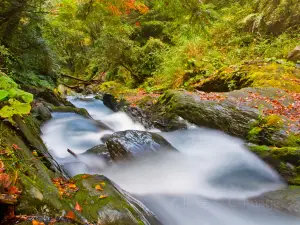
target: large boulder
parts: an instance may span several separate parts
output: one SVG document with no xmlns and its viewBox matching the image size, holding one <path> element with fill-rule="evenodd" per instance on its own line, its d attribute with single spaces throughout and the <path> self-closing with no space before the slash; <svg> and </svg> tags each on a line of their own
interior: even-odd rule
<svg viewBox="0 0 300 225">
<path fill-rule="evenodd" d="M 298 122 L 281 115 L 273 115 L 273 113 L 281 113 L 278 109 L 278 107 L 288 108 L 292 113 L 296 105 L 293 105 L 294 99 L 290 97 L 288 93 L 279 89 L 271 88 L 248 88 L 227 93 L 206 93 L 202 92 L 192 93 L 184 91 L 168 91 L 160 98 L 158 104 L 162 105 L 166 108 L 166 112 L 174 113 L 186 120 L 197 125 L 219 129 L 225 132 L 248 140 L 255 143 L 275 146 L 298 145 L 299 138 L 290 138 L 292 133 L 298 133 L 299 129 Z"/>
<path fill-rule="evenodd" d="M 170 151 L 168 150 L 174 151 L 175 149 L 171 144 L 158 134 L 144 131 L 127 130 L 129 131 L 123 131 L 114 133 L 111 137 L 107 139 L 106 144 L 112 159 L 116 161 L 139 156 L 144 154 L 162 151 Z"/>
</svg>

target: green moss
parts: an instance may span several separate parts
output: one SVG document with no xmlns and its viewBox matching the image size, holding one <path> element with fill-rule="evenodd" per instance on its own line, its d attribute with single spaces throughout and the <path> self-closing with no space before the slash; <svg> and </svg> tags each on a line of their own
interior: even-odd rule
<svg viewBox="0 0 300 225">
<path fill-rule="evenodd" d="M 215 74 L 210 77 L 203 80 L 200 83 L 196 84 L 197 88 L 199 89 L 211 91 L 230 91 L 239 89 L 247 87 L 272 87 L 294 92 L 300 92 L 300 70 L 292 65 L 281 63 L 271 62 L 273 63 L 261 62 L 255 62 L 251 64 L 245 64 L 238 66 L 225 67 L 216 72 Z"/>
<path fill-rule="evenodd" d="M 299 133 L 298 135 L 294 134 L 292 134 L 288 136 L 287 143 L 288 146 L 296 147 L 300 147 L 300 137 Z"/>
<path fill-rule="evenodd" d="M 259 135 L 263 129 L 264 128 L 258 127 L 254 127 L 249 131 L 247 139 L 252 142 L 259 142 Z"/>
<path fill-rule="evenodd" d="M 91 118 L 91 117 L 87 111 L 86 109 L 82 108 L 76 108 L 68 106 L 55 106 L 51 107 L 51 110 L 55 112 L 72 112 L 80 115 L 86 118 Z"/>
</svg>

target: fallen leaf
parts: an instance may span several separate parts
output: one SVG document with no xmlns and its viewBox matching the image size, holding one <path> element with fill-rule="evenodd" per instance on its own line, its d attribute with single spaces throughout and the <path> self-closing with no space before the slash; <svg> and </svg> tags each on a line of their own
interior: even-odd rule
<svg viewBox="0 0 300 225">
<path fill-rule="evenodd" d="M 106 195 L 100 195 L 100 197 L 98 198 L 103 199 L 109 197 Z"/>
<path fill-rule="evenodd" d="M 38 156 L 37 150 L 36 152 L 35 150 L 31 153 L 35 156 Z"/>
<path fill-rule="evenodd" d="M 105 187 L 106 183 L 104 182 L 99 183 L 103 186 L 101 187 Z"/>
<path fill-rule="evenodd" d="M 4 174 L 0 174 L 0 185 L 4 187 L 4 188 L 8 188 L 12 183 L 12 180 L 11 180 L 9 175 L 5 173 Z"/>
<path fill-rule="evenodd" d="M 74 184 L 70 183 L 69 185 L 68 183 L 68 187 L 72 189 L 76 189 L 78 187 Z"/>
<path fill-rule="evenodd" d="M 36 220 L 33 220 L 32 223 L 32 225 L 40 225 L 40 222 Z"/>
<path fill-rule="evenodd" d="M 103 189 L 100 185 L 96 185 L 95 188 L 96 190 L 103 191 Z"/>
<path fill-rule="evenodd" d="M 18 145 L 14 144 L 12 144 L 12 147 L 16 150 L 21 150 L 21 149 Z"/>
<path fill-rule="evenodd" d="M 75 219 L 75 215 L 74 212 L 70 211 L 68 211 L 67 215 L 66 213 L 66 218 L 73 219 L 71 220 Z"/>
<path fill-rule="evenodd" d="M 8 193 L 11 194 L 21 194 L 21 192 L 16 186 L 12 186 L 8 188 Z"/>
<path fill-rule="evenodd" d="M 1 173 L 5 171 L 5 167 L 3 162 L 0 160 L 0 173 Z"/>
<path fill-rule="evenodd" d="M 75 209 L 77 211 L 81 212 L 82 211 L 82 207 L 80 206 L 78 202 L 76 202 Z"/>
<path fill-rule="evenodd" d="M 91 175 L 84 174 L 86 175 L 82 175 L 82 179 L 85 179 L 89 177 Z"/>
</svg>

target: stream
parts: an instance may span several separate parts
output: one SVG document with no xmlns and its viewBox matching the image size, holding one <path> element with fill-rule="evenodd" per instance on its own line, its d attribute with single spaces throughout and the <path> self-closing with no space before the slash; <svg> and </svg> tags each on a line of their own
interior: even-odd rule
<svg viewBox="0 0 300 225">
<path fill-rule="evenodd" d="M 69 154 L 67 148 L 79 155 L 92 147 L 101 144 L 101 137 L 118 131 L 131 130 L 146 130 L 141 124 L 133 122 L 124 112 L 115 113 L 106 107 L 102 101 L 94 99 L 92 95 L 83 98 L 69 97 L 70 101 L 77 107 L 86 109 L 95 120 L 99 120 L 111 129 L 103 129 L 95 121 L 84 118 L 74 113 L 53 113 L 53 118 L 42 127 L 42 138 L 49 148 L 52 155 L 67 171 L 71 175 L 86 173 L 105 175 L 148 207 L 164 225 L 271 225 L 300 224 L 300 220 L 295 217 L 249 202 L 248 199 L 269 191 L 276 190 L 285 187 L 284 181 L 272 169 L 244 147 L 244 141 L 219 131 L 201 127 L 192 126 L 187 130 L 180 130 L 173 132 L 161 132 L 157 130 L 150 130 L 161 135 L 179 150 L 179 154 L 167 153 L 144 157 L 129 162 L 107 165 L 105 161 L 96 157 L 86 156 L 79 157 L 80 161 Z"/>
</svg>

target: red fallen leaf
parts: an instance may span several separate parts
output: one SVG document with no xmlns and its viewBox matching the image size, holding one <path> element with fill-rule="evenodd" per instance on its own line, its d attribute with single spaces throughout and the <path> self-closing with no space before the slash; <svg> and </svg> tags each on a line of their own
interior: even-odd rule
<svg viewBox="0 0 300 225">
<path fill-rule="evenodd" d="M 21 150 L 21 149 L 18 145 L 14 144 L 12 144 L 12 147 L 16 150 Z"/>
<path fill-rule="evenodd" d="M 76 202 L 75 209 L 77 211 L 81 212 L 83 210 L 81 206 L 80 206 L 78 202 Z"/>
<path fill-rule="evenodd" d="M 11 194 L 21 194 L 21 192 L 16 186 L 12 186 L 8 188 L 8 193 Z"/>
<path fill-rule="evenodd" d="M 68 211 L 66 215 L 66 219 L 67 218 L 74 220 L 75 219 L 75 215 L 74 212 L 70 211 Z"/>
<path fill-rule="evenodd" d="M 2 187 L 7 188 L 11 185 L 12 181 L 10 178 L 11 177 L 7 174 L 0 174 L 0 186 L 4 186 Z"/>
</svg>

